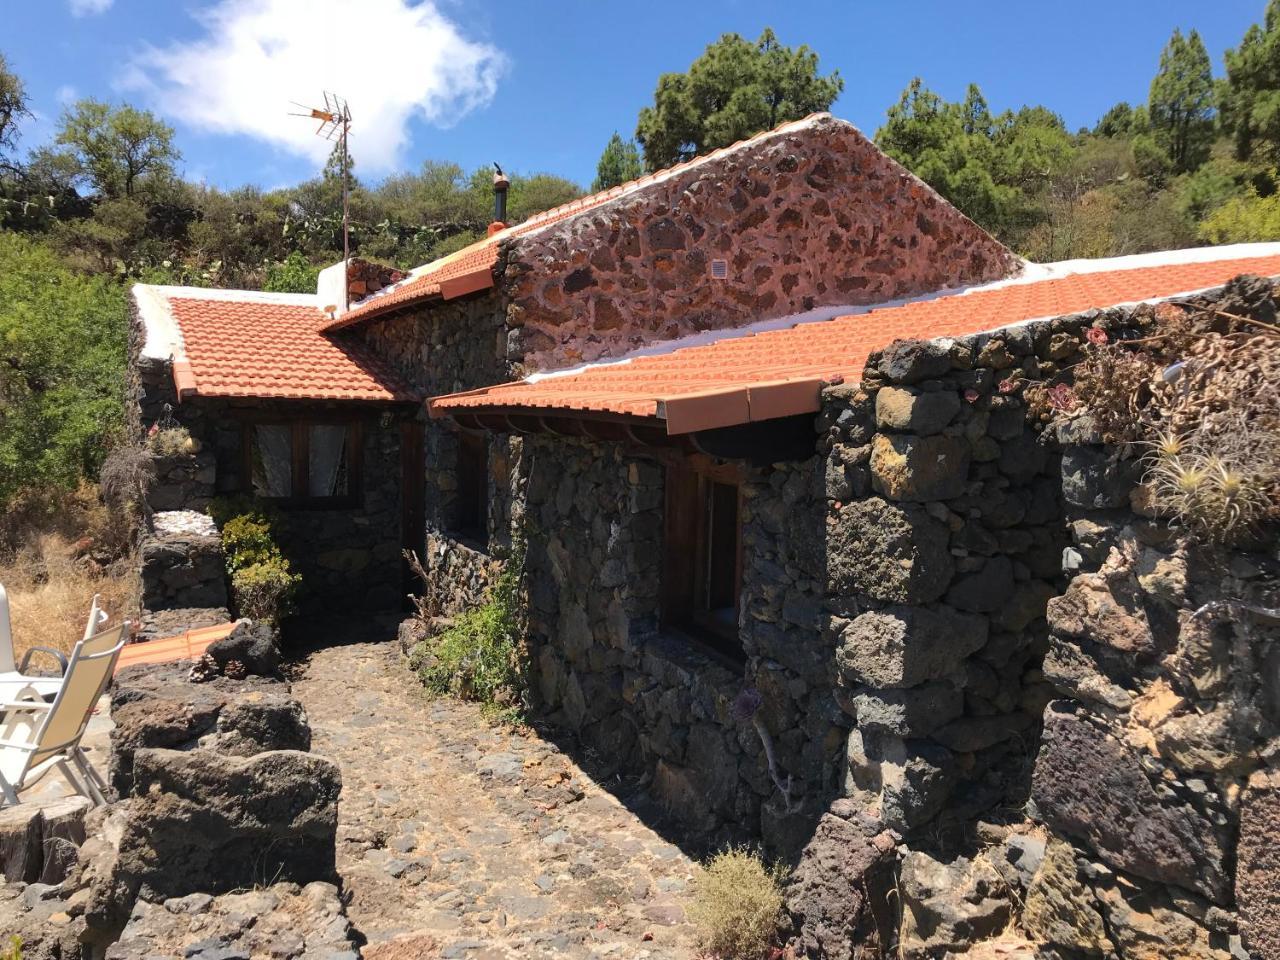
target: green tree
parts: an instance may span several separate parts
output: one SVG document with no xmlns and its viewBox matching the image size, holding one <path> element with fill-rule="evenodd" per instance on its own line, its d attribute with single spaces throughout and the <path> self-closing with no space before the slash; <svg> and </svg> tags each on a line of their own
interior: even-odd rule
<svg viewBox="0 0 1280 960">
<path fill-rule="evenodd" d="M 0 170 L 14 169 L 7 157 L 15 147 L 18 136 L 17 126 L 20 121 L 31 116 L 28 103 L 25 86 L 20 78 L 8 68 L 7 60 L 0 53 Z"/>
<path fill-rule="evenodd" d="M 643 166 L 638 148 L 634 140 L 623 140 L 619 133 L 615 131 L 609 141 L 598 163 L 597 174 L 591 188 L 593 192 L 599 192 L 638 178 L 643 174 Z"/>
<path fill-rule="evenodd" d="M 87 99 L 77 102 L 64 113 L 55 142 L 61 148 L 53 152 L 64 159 L 78 182 L 100 197 L 111 198 L 132 197 L 144 187 L 161 185 L 173 178 L 175 165 L 181 157 L 173 143 L 174 130 L 149 111 L 140 111 L 128 105 L 115 108 L 101 101 Z"/>
<path fill-rule="evenodd" d="M 1251 189 L 1245 196 L 1233 198 L 1212 212 L 1199 227 L 1201 239 L 1214 244 L 1261 241 L 1274 241 L 1280 238 L 1280 192 L 1263 197 Z"/>
<path fill-rule="evenodd" d="M 109 440 L 121 421 L 126 342 L 124 288 L 106 278 L 87 276 L 68 270 L 55 250 L 10 232 L 0 233 L 0 504 L 19 490 L 37 486 L 73 487 L 82 476 L 94 476 Z"/>
<path fill-rule="evenodd" d="M 1148 104 L 1149 122 L 1154 136 L 1169 158 L 1175 173 L 1187 172 L 1196 168 L 1207 159 L 1213 138 L 1214 108 L 1214 83 L 1208 54 L 1198 33 L 1194 29 L 1185 37 L 1176 29 L 1161 55 L 1159 69 L 1151 84 Z"/>
<path fill-rule="evenodd" d="M 804 45 L 792 49 L 780 43 L 771 29 L 766 28 L 755 44 L 734 33 L 725 34 L 693 62 L 686 73 L 665 73 L 659 79 L 652 106 L 641 109 L 636 135 L 651 171 L 691 158 L 706 151 L 728 145 L 785 122 L 828 109 L 845 85 L 837 70 L 824 77 L 818 73 L 818 55 Z"/>
<path fill-rule="evenodd" d="M 1225 52 L 1226 79 L 1222 87 L 1221 119 L 1224 131 L 1232 137 L 1238 159 L 1259 161 L 1268 165 L 1280 164 L 1280 0 L 1269 0 L 1262 26 L 1252 24 L 1238 48 Z"/>
<path fill-rule="evenodd" d="M 319 268 L 310 264 L 300 252 L 295 251 L 282 261 L 267 263 L 262 290 L 274 292 L 315 293 Z"/>
<path fill-rule="evenodd" d="M 1135 132 L 1133 128 L 1134 124 L 1135 112 L 1132 106 L 1126 101 L 1121 101 L 1107 111 L 1095 126 L 1092 132 L 1095 136 L 1111 138 L 1128 136 Z"/>
</svg>

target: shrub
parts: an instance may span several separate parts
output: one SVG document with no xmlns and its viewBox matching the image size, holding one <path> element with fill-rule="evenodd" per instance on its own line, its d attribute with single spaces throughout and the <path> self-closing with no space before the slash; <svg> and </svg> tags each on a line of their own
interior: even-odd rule
<svg viewBox="0 0 1280 960">
<path fill-rule="evenodd" d="M 288 561 L 277 554 L 262 561 L 236 568 L 231 572 L 231 585 L 239 613 L 256 621 L 276 623 L 293 610 L 292 601 L 302 578 L 290 571 Z"/>
<path fill-rule="evenodd" d="M 51 249 L 13 233 L 0 231 L 0 334 L 5 360 L 0 372 L 0 506 L 24 489 L 56 487 L 72 491 L 82 478 L 94 478 L 111 438 L 119 433 L 122 420 L 127 331 L 124 288 L 105 277 L 88 277 L 68 269 L 63 259 Z"/>
<path fill-rule="evenodd" d="M 241 496 L 214 500 L 208 511 L 219 526 L 233 596 L 240 615 L 273 624 L 294 611 L 293 603 L 302 578 L 292 571 L 275 538 L 278 516 L 254 498 Z"/>
<path fill-rule="evenodd" d="M 22 960 L 22 939 L 14 934 L 10 939 L 8 946 L 0 954 L 0 960 Z"/>
<path fill-rule="evenodd" d="M 784 874 L 780 867 L 768 867 L 756 853 L 744 847 L 726 849 L 712 858 L 695 881 L 689 914 L 698 931 L 702 948 L 712 956 L 726 960 L 754 960 L 767 956 L 776 941 L 784 917 L 782 887 Z"/>
<path fill-rule="evenodd" d="M 237 570 L 270 562 L 280 556 L 280 551 L 274 539 L 271 522 L 261 514 L 241 514 L 228 519 L 221 528 L 221 536 L 229 572 L 234 574 Z"/>
<path fill-rule="evenodd" d="M 411 652 L 410 664 L 429 691 L 439 695 L 449 695 L 480 702 L 495 713 L 504 712 L 507 720 L 516 720 L 522 700 L 522 650 L 518 600 L 522 552 L 516 551 L 491 589 L 489 599 L 481 606 L 465 612 L 446 629 L 422 641 Z M 411 560 L 417 574 L 423 575 L 416 557 Z"/>
</svg>

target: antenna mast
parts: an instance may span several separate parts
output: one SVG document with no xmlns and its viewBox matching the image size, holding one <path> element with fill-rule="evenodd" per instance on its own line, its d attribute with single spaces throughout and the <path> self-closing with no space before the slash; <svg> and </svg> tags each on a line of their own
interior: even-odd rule
<svg viewBox="0 0 1280 960">
<path fill-rule="evenodd" d="M 307 112 L 289 114 L 321 121 L 315 133 L 327 141 L 338 141 L 340 152 L 342 191 L 342 228 L 344 273 L 343 294 L 343 311 L 349 307 L 349 290 L 345 276 L 349 266 L 350 253 L 349 242 L 349 185 L 348 138 L 351 116 L 347 102 L 341 96 L 325 91 L 324 96 L 324 109 L 309 107 L 294 102 L 295 106 L 300 107 Z"/>
</svg>

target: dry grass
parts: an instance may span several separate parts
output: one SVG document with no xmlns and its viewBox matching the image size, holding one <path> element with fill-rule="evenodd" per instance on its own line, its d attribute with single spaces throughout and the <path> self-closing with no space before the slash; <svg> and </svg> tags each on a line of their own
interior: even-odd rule
<svg viewBox="0 0 1280 960">
<path fill-rule="evenodd" d="M 783 918 L 782 872 L 777 868 L 767 866 L 758 855 L 746 848 L 731 848 L 711 858 L 695 883 L 689 915 L 699 930 L 700 944 L 707 956 L 723 960 L 761 960 L 769 954 L 776 941 Z"/>
<path fill-rule="evenodd" d="M 137 573 L 127 558 L 103 568 L 84 558 L 76 558 L 75 542 L 58 533 L 36 535 L 0 566 L 0 580 L 8 594 L 16 659 L 32 646 L 47 646 L 67 652 L 81 637 L 94 593 L 101 595 L 100 604 L 113 618 L 135 616 L 138 593 Z"/>
</svg>

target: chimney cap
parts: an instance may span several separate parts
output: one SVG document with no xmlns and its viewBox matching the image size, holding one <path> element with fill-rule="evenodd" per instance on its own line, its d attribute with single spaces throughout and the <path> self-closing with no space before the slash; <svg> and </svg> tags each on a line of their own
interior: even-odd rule
<svg viewBox="0 0 1280 960">
<path fill-rule="evenodd" d="M 496 191 L 504 191 L 508 189 L 509 185 L 509 181 L 498 163 L 494 162 L 495 173 L 493 177 L 493 186 Z"/>
</svg>

